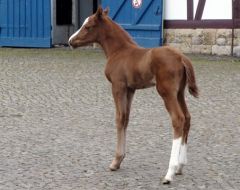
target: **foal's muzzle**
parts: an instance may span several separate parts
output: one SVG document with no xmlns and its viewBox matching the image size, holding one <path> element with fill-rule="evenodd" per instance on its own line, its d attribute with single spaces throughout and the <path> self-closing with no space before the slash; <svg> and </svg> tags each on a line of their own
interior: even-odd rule
<svg viewBox="0 0 240 190">
<path fill-rule="evenodd" d="M 68 44 L 71 48 L 73 48 L 72 43 L 72 39 L 69 39 Z"/>
<path fill-rule="evenodd" d="M 77 47 L 75 43 L 75 46 L 72 39 L 71 38 L 68 42 L 69 45 L 71 49 L 74 49 L 78 47 L 78 45 Z"/>
</svg>

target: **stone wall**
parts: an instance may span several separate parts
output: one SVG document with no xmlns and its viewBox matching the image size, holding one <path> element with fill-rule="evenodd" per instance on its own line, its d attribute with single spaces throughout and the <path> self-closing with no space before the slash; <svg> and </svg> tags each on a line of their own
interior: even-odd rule
<svg viewBox="0 0 240 190">
<path fill-rule="evenodd" d="M 222 55 L 231 55 L 232 34 L 232 30 L 230 29 L 165 29 L 164 32 L 164 43 L 171 46 L 175 47 L 181 50 L 182 52 L 187 53 L 199 53 L 203 54 Z M 234 36 L 234 55 L 240 57 L 240 29 L 235 29 Z"/>
</svg>

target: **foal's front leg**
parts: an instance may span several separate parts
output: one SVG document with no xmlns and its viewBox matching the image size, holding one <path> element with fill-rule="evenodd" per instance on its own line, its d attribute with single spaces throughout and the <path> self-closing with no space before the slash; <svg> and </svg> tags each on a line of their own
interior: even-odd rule
<svg viewBox="0 0 240 190">
<path fill-rule="evenodd" d="M 114 171 L 120 168 L 121 163 L 123 160 L 125 155 L 126 137 L 126 131 L 128 123 L 130 111 L 131 104 L 134 93 L 134 90 L 129 89 L 122 84 L 117 84 L 119 85 L 113 85 L 112 87 L 112 91 L 115 103 L 116 109 L 116 118 L 117 138 L 117 143 L 115 157 L 112 162 L 110 166 L 110 170 Z"/>
</svg>

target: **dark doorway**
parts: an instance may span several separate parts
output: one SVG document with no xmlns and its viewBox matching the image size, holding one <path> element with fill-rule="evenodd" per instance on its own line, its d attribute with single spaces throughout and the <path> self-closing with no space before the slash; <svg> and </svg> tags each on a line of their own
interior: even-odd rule
<svg viewBox="0 0 240 190">
<path fill-rule="evenodd" d="M 72 23 L 72 0 L 56 0 L 56 24 L 59 25 L 71 25 Z"/>
<path fill-rule="evenodd" d="M 94 14 L 97 10 L 98 6 L 98 0 L 93 0 L 93 12 Z"/>
</svg>

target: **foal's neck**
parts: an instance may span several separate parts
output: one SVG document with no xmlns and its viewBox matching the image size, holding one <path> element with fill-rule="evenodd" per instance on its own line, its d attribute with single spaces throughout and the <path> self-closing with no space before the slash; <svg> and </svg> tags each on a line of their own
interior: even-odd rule
<svg viewBox="0 0 240 190">
<path fill-rule="evenodd" d="M 127 48 L 133 47 L 137 47 L 137 45 L 132 39 L 126 31 L 125 31 L 118 25 L 111 20 L 109 19 L 106 24 L 107 26 L 102 37 L 99 41 L 99 42 L 103 49 L 107 58 L 108 58 L 117 52 L 118 52 Z"/>
</svg>

